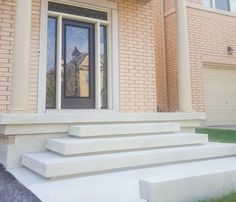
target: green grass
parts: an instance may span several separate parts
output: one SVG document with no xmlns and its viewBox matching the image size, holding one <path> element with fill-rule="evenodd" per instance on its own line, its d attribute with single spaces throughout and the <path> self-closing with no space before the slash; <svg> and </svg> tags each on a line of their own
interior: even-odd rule
<svg viewBox="0 0 236 202">
<path fill-rule="evenodd" d="M 236 143 L 236 130 L 229 130 L 221 129 L 205 128 L 198 128 L 197 130 L 196 128 L 196 133 L 201 133 L 205 134 L 205 133 L 209 135 L 209 140 L 210 142 L 214 142 L 231 143 Z"/>
<path fill-rule="evenodd" d="M 197 130 L 196 128 L 196 133 L 199 133 L 208 134 L 209 137 L 209 141 L 212 142 L 230 143 L 236 143 L 236 131 L 232 130 L 219 129 L 209 128 L 198 128 Z M 212 199 L 200 201 L 198 202 L 236 202 L 236 192 L 229 194 L 217 199 Z"/>
<path fill-rule="evenodd" d="M 232 193 L 227 195 L 226 195 L 220 198 L 214 199 L 212 199 L 200 201 L 198 202 L 236 202 L 236 193 Z"/>
</svg>

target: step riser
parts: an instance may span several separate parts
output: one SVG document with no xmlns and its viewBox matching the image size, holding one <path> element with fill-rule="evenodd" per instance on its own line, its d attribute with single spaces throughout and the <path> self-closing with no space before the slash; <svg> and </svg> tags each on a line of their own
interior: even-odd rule
<svg viewBox="0 0 236 202">
<path fill-rule="evenodd" d="M 140 134 L 163 133 L 175 133 L 181 130 L 179 124 L 173 123 L 156 123 L 154 124 L 122 124 L 102 125 L 90 125 L 72 126 L 69 131 L 69 135 L 73 136 L 82 137 L 94 137 L 113 136 L 123 135 Z"/>
<path fill-rule="evenodd" d="M 236 190 L 236 170 L 226 172 L 211 174 L 199 176 L 194 176 L 186 178 L 166 181 L 156 183 L 143 180 L 140 181 L 140 197 L 146 201 L 155 202 L 195 202 L 199 200 L 208 199 L 214 197 L 221 196 L 232 190 Z M 171 194 L 169 193 L 171 189 Z"/>
<path fill-rule="evenodd" d="M 63 155 L 74 155 L 94 153 L 105 152 L 119 151 L 132 150 L 142 149 L 155 148 L 165 147 L 184 146 L 189 145 L 206 144 L 208 141 L 208 136 L 206 135 L 158 135 L 154 136 L 126 138 L 120 138 L 106 139 L 94 141 L 81 141 L 72 139 L 73 142 L 70 144 L 56 139 L 48 140 L 47 143 L 47 148 L 50 150 Z"/>
<path fill-rule="evenodd" d="M 212 158 L 229 156 L 236 155 L 236 146 L 230 146 L 226 147 L 222 147 L 216 148 L 213 147 L 201 148 L 193 150 L 184 150 L 166 151 L 160 150 L 152 152 L 149 151 L 129 154 L 121 156 L 115 156 L 111 155 L 103 158 L 101 157 L 90 159 L 74 157 L 70 161 L 66 161 L 62 163 L 57 163 L 57 162 L 46 165 L 34 159 L 27 155 L 24 155 L 22 159 L 22 164 L 27 167 L 33 170 L 41 175 L 45 177 L 56 177 L 69 175 L 80 174 L 85 174 L 97 172 L 104 171 L 136 167 L 143 166 L 163 164 L 180 162 Z"/>
</svg>

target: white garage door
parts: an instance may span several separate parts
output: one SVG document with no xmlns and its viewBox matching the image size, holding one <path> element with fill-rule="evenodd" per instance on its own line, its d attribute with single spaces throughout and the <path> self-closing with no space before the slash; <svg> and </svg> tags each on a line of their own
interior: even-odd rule
<svg viewBox="0 0 236 202">
<path fill-rule="evenodd" d="M 211 66 L 209 65 L 204 67 L 204 79 L 205 97 L 206 109 L 207 121 L 207 125 L 236 125 L 236 68 L 227 68 L 219 66 Z"/>
</svg>

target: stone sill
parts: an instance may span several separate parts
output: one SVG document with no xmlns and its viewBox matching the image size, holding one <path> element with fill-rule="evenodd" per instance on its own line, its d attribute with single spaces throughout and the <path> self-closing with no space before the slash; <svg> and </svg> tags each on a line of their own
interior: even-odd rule
<svg viewBox="0 0 236 202">
<path fill-rule="evenodd" d="M 146 122 L 167 121 L 190 120 L 205 120 L 206 117 L 204 112 L 193 112 L 185 113 L 181 112 L 167 113 L 117 113 L 110 111 L 99 111 L 90 113 L 76 112 L 72 113 L 71 111 L 67 113 L 62 111 L 61 113 L 55 112 L 56 113 L 33 114 L 3 114 L 5 113 L 0 114 L 0 125 L 14 125 L 37 124 L 61 124 L 59 123 L 68 124 L 79 123 L 112 122 L 110 123 L 119 122 Z"/>
</svg>

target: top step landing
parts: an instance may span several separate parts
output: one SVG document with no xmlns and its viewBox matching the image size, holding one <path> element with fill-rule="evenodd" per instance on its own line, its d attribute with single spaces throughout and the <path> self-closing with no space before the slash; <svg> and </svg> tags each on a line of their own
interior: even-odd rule
<svg viewBox="0 0 236 202">
<path fill-rule="evenodd" d="M 108 136 L 129 135 L 147 134 L 170 133 L 175 133 L 180 131 L 180 125 L 176 123 L 136 123 L 132 124 L 110 124 L 94 125 L 96 124 L 88 125 L 76 125 L 71 127 L 69 131 L 69 135 L 73 136 L 82 137 L 97 137 Z"/>
</svg>

